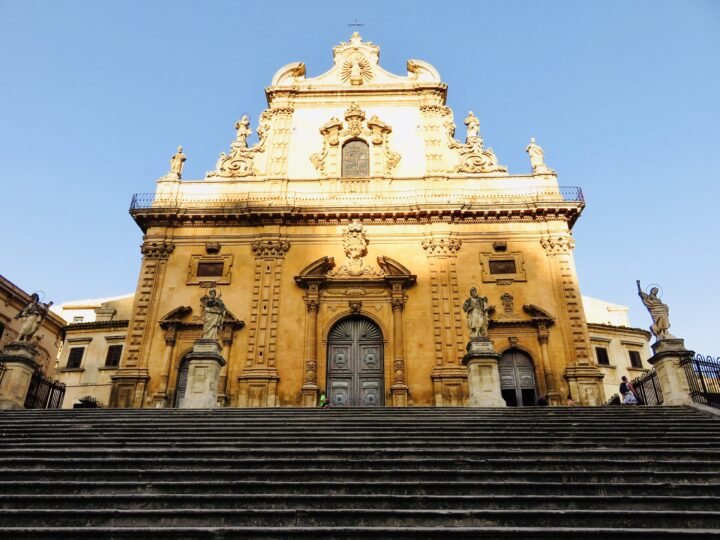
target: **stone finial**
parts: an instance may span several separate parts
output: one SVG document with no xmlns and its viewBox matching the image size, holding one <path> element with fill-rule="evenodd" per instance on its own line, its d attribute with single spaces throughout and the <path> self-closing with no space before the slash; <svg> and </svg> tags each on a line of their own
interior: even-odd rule
<svg viewBox="0 0 720 540">
<path fill-rule="evenodd" d="M 479 137 L 480 123 L 479 119 L 474 115 L 473 111 L 469 111 L 467 116 L 464 121 L 464 122 L 467 127 L 467 135 L 466 142 L 473 138 Z"/>
<path fill-rule="evenodd" d="M 250 122 L 247 115 L 243 115 L 241 119 L 235 124 L 235 129 L 237 130 L 236 137 L 236 141 L 237 147 L 244 148 L 248 147 L 247 143 L 247 139 L 252 133 L 250 126 Z"/>
<path fill-rule="evenodd" d="M 554 174 L 555 172 L 546 165 L 544 161 L 544 151 L 540 146 L 536 144 L 536 139 L 532 137 L 529 144 L 526 148 L 526 151 L 530 157 L 531 165 L 533 174 Z"/>
</svg>

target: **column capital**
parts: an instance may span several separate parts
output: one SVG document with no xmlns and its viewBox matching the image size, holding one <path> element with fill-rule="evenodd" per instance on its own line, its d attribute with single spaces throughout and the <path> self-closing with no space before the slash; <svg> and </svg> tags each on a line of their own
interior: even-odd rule
<svg viewBox="0 0 720 540">
<path fill-rule="evenodd" d="M 571 235 L 565 233 L 552 235 L 550 234 L 541 236 L 540 243 L 548 254 L 566 254 L 571 252 L 575 246 L 575 242 Z"/>
<path fill-rule="evenodd" d="M 421 242 L 422 247 L 425 251 L 428 257 L 439 256 L 456 256 L 462 244 L 462 240 L 457 237 L 457 233 L 450 233 L 450 234 L 439 236 L 435 235 L 424 238 Z"/>
<path fill-rule="evenodd" d="M 142 255 L 146 259 L 153 259 L 157 260 L 162 259 L 167 259 L 174 250 L 176 246 L 171 242 L 157 242 L 145 241 L 140 247 Z"/>
<path fill-rule="evenodd" d="M 251 242 L 251 248 L 256 258 L 283 258 L 290 247 L 290 241 L 279 239 L 266 239 L 264 240 L 258 240 Z"/>
</svg>

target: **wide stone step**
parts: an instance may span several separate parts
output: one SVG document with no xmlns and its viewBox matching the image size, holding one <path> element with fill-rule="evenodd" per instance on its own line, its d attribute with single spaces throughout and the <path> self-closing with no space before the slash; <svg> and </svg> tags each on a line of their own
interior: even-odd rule
<svg viewBox="0 0 720 540">
<path fill-rule="evenodd" d="M 491 469 L 495 471 L 539 470 L 548 471 L 587 471 L 592 470 L 621 471 L 625 474 L 634 475 L 648 471 L 696 472 L 720 467 L 720 454 L 713 460 L 686 461 L 663 459 L 648 460 L 645 456 L 637 456 L 642 459 L 629 459 L 623 456 L 615 459 L 598 458 L 594 459 L 576 454 L 561 458 L 538 456 L 531 460 L 525 457 L 513 458 L 502 458 L 454 459 L 405 457 L 397 459 L 377 457 L 362 459 L 334 458 L 321 454 L 313 456 L 289 456 L 285 459 L 280 460 L 267 457 L 252 459 L 242 456 L 232 459 L 205 457 L 199 462 L 196 455 L 172 458 L 122 457 L 89 458 L 61 457 L 40 460 L 26 457 L 6 457 L 2 459 L 1 468 L 6 471 L 21 470 L 47 471 L 52 470 L 102 470 L 111 475 L 116 470 L 126 469 L 190 471 L 197 468 L 219 470 L 275 470 L 279 472 L 291 469 L 306 470 L 316 468 L 335 471 L 374 470 L 389 469 L 403 474 L 407 471 L 444 471 L 448 474 L 470 469 Z"/>
<path fill-rule="evenodd" d="M 550 497 L 544 494 L 526 495 L 385 495 L 367 494 L 360 498 L 354 495 L 338 494 L 300 495 L 288 493 L 228 494 L 195 494 L 191 493 L 135 494 L 130 495 L 113 493 L 94 495 L 78 494 L 68 497 L 44 494 L 34 495 L 14 495 L 0 494 L 0 508 L 13 509 L 46 509 L 179 509 L 190 508 L 203 509 L 335 509 L 358 508 L 383 509 L 444 509 L 525 510 L 529 509 L 564 510 L 578 509 L 595 510 L 653 511 L 679 509 L 691 511 L 707 511 L 720 512 L 720 498 L 713 496 L 654 496 L 556 495 Z"/>
<path fill-rule="evenodd" d="M 106 479 L 121 481 L 170 481 L 175 480 L 192 481 L 235 480 L 284 483 L 289 482 L 307 482 L 319 478 L 328 483 L 335 483 L 364 480 L 382 482 L 395 480 L 402 481 L 430 482 L 443 480 L 457 482 L 490 481 L 565 482 L 631 483 L 636 484 L 647 483 L 720 484 L 720 475 L 714 471 L 648 471 L 636 475 L 625 470 L 553 470 L 521 468 L 510 470 L 485 468 L 467 469 L 407 469 L 403 470 L 362 468 L 341 470 L 324 468 L 280 469 L 218 469 L 214 468 L 156 469 L 121 468 L 109 469 L 15 469 L 0 467 L 0 477 L 5 481 L 30 480 L 44 478 L 51 482 L 62 482 L 68 480 L 91 482 Z"/>
<path fill-rule="evenodd" d="M 641 513 L 622 510 L 525 510 L 521 512 L 514 510 L 495 510 L 355 509 L 315 509 L 303 510 L 269 509 L 190 509 L 178 510 L 153 509 L 149 510 L 86 509 L 66 510 L 0 510 L 0 522 L 7 527 L 39 527 L 51 520 L 55 526 L 79 526 L 83 525 L 99 527 L 168 526 L 293 527 L 337 527 L 366 526 L 409 527 L 414 526 L 437 527 L 551 527 L 560 521 L 567 527 L 698 528 L 702 529 L 715 528 L 720 530 L 720 512 L 670 511 L 645 511 Z"/>
<path fill-rule="evenodd" d="M 186 493 L 191 494 L 260 494 L 264 493 L 279 494 L 286 493 L 324 495 L 344 494 L 357 496 L 372 495 L 528 495 L 532 494 L 550 496 L 561 495 L 650 496 L 720 496 L 720 483 L 690 483 L 646 482 L 642 483 L 628 482 L 607 483 L 595 482 L 507 481 L 473 481 L 469 482 L 453 481 L 347 481 L 333 485 L 321 479 L 303 482 L 253 481 L 243 480 L 187 481 L 178 479 L 174 481 L 119 481 L 109 480 L 89 482 L 83 481 L 11 480 L 0 480 L 0 494 L 52 494 L 60 496 L 69 496 L 79 494 Z"/>
<path fill-rule="evenodd" d="M 0 538 L 17 539 L 74 539 L 93 540 L 97 539 L 110 540 L 125 538 L 154 538 L 211 539 L 218 540 L 241 538 L 257 538 L 277 540 L 304 538 L 331 540 L 343 540 L 361 538 L 386 539 L 426 539 L 430 538 L 473 539 L 517 539 L 521 538 L 556 539 L 626 540 L 689 539 L 716 538 L 720 530 L 712 529 L 613 528 L 605 527 L 506 527 L 220 527 L 216 526 L 200 527 L 161 527 L 152 526 L 115 528 L 107 527 L 11 527 L 0 529 Z"/>
</svg>

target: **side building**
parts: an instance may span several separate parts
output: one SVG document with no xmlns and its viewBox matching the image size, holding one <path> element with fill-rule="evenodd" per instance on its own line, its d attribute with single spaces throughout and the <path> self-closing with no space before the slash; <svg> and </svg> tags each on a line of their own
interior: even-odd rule
<svg viewBox="0 0 720 540">
<path fill-rule="evenodd" d="M 583 296 L 583 300 L 590 339 L 598 368 L 604 373 L 603 383 L 605 390 L 605 394 L 608 398 L 618 393 L 622 375 L 627 377 L 631 380 L 649 371 L 652 367 L 647 361 L 653 354 L 650 348 L 651 333 L 647 330 L 630 327 L 628 316 L 629 307 L 611 303 L 591 297 Z"/>
<path fill-rule="evenodd" d="M 82 398 L 86 396 L 92 397 L 105 406 L 109 404 L 112 383 L 111 378 L 117 371 L 126 340 L 130 314 L 134 295 L 130 294 L 118 297 L 67 302 L 58 307 L 57 311 L 62 317 L 71 322 L 62 328 L 63 340 L 62 349 L 58 357 L 58 379 L 66 385 L 66 392 L 62 408 L 70 408 Z"/>
</svg>

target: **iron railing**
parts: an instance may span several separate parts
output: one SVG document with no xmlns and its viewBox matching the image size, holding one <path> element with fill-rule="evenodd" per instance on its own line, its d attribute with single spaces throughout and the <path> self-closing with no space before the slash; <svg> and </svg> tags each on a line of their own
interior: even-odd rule
<svg viewBox="0 0 720 540">
<path fill-rule="evenodd" d="M 720 357 L 716 358 L 715 357 L 699 355 L 687 356 L 681 360 L 681 364 L 684 368 L 690 390 L 690 394 L 694 402 L 720 408 Z"/>
<path fill-rule="evenodd" d="M 172 194 L 152 193 L 139 193 L 132 196 L 130 210 L 154 209 L 158 210 L 194 207 L 201 208 L 245 209 L 269 206 L 280 208 L 288 207 L 297 208 L 312 206 L 326 206 L 355 204 L 371 206 L 384 205 L 396 206 L 419 205 L 454 205 L 526 202 L 532 203 L 543 202 L 584 202 L 583 191 L 578 187 L 563 186 L 556 188 L 542 188 L 462 189 L 443 190 L 423 189 L 407 191 L 352 193 L 341 192 L 329 193 L 309 193 L 289 192 L 283 193 L 259 192 L 222 193 L 218 194 L 194 193 L 185 190 L 181 193 Z"/>
<path fill-rule="evenodd" d="M 655 368 L 631 381 L 631 385 L 635 390 L 639 401 L 641 405 L 661 405 L 663 402 L 663 396 L 661 387 L 658 378 Z"/>
<path fill-rule="evenodd" d="M 32 376 L 30 384 L 25 401 L 25 409 L 56 409 L 61 408 L 65 392 L 65 384 L 45 376 L 41 371 L 35 371 Z"/>
</svg>

